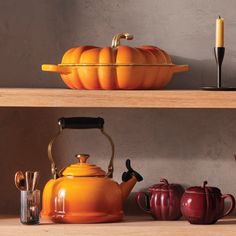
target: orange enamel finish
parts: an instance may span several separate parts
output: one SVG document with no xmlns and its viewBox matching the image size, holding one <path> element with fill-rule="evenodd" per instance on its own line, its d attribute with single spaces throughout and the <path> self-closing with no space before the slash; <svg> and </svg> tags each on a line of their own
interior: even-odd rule
<svg viewBox="0 0 236 236">
<path fill-rule="evenodd" d="M 101 48 L 92 46 L 83 46 L 76 48 L 69 49 L 64 55 L 62 59 L 62 64 L 65 66 L 67 64 L 76 64 L 79 66 L 72 66 L 64 67 L 70 70 L 70 74 L 66 69 L 65 73 L 61 70 L 62 66 L 58 66 L 57 70 L 50 69 L 50 65 L 43 65 L 41 70 L 60 73 L 63 80 L 68 87 L 74 89 L 103 89 L 107 90 L 116 89 L 160 89 L 166 86 L 170 81 L 174 72 L 183 72 L 188 70 L 188 66 L 183 66 L 176 70 L 176 65 L 172 64 L 170 56 L 163 50 L 157 47 L 148 45 L 137 47 L 132 47 L 121 45 L 118 46 Z M 149 66 L 151 65 L 157 65 L 155 66 Z"/>
<path fill-rule="evenodd" d="M 40 215 L 44 218 L 49 219 L 56 223 L 87 223 L 110 222 L 122 220 L 123 214 L 122 206 L 123 208 L 122 193 L 118 184 L 109 178 L 101 177 L 79 177 L 65 176 L 54 180 L 50 180 L 45 186 L 43 194 L 43 209 Z"/>
<path fill-rule="evenodd" d="M 75 157 L 80 160 L 79 161 L 79 162 L 70 165 L 63 170 L 62 174 L 63 176 L 86 177 L 105 177 L 106 174 L 104 170 L 103 170 L 99 167 L 93 164 L 87 163 L 87 159 L 89 158 L 89 155 L 85 154 L 80 154 Z"/>
<path fill-rule="evenodd" d="M 62 173 L 62 177 L 55 179 L 49 180 L 46 185 L 43 192 L 42 203 L 43 208 L 41 214 L 44 219 L 50 220 L 56 223 L 90 223 L 109 222 L 120 221 L 123 216 L 123 203 L 138 180 L 134 176 L 126 182 L 121 183 L 120 185 L 105 175 L 105 171 L 93 164 L 85 163 L 90 155 L 84 154 L 80 154 L 76 156 L 79 160 L 79 162 L 66 167 Z"/>
<path fill-rule="evenodd" d="M 62 59 L 62 63 L 66 64 L 69 63 L 77 63 L 83 53 L 87 50 L 97 48 L 93 46 L 82 46 L 78 48 L 72 48 L 67 51 L 64 55 Z M 70 68 L 70 73 L 68 74 L 61 73 L 61 76 L 64 82 L 69 88 L 76 89 L 84 89 L 84 87 L 79 78 L 78 70 L 75 68 Z"/>
</svg>

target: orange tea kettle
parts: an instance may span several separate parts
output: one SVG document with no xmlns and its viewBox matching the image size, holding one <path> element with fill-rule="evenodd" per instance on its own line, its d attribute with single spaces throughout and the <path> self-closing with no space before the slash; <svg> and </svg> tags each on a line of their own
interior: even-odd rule
<svg viewBox="0 0 236 236">
<path fill-rule="evenodd" d="M 122 220 L 123 214 L 123 203 L 126 199 L 137 181 L 141 181 L 143 180 L 142 176 L 132 169 L 130 164 L 130 160 L 125 161 L 128 171 L 124 172 L 122 176 L 123 183 L 119 184 L 112 179 L 113 169 L 114 147 L 112 139 L 103 129 L 104 121 L 102 118 L 80 117 L 72 117 L 70 118 L 61 118 L 58 123 L 60 128 L 58 133 L 50 142 L 48 146 L 48 156 L 51 163 L 51 171 L 54 178 L 47 182 L 43 192 L 42 207 L 41 215 L 43 219 L 48 219 L 56 223 L 87 223 L 110 222 L 118 221 Z M 65 128 L 76 129 L 88 129 L 95 128 L 100 129 L 101 133 L 108 139 L 112 147 L 112 154 L 107 173 L 96 165 L 87 163 L 88 154 L 77 154 L 76 156 L 79 160 L 79 162 L 71 165 L 58 172 L 52 156 L 52 144 L 58 136 Z"/>
</svg>

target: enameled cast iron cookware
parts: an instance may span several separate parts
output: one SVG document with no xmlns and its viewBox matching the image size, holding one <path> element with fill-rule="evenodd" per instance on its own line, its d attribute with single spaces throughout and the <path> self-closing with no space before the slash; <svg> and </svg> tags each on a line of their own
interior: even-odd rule
<svg viewBox="0 0 236 236">
<path fill-rule="evenodd" d="M 204 181 L 203 187 L 197 186 L 188 188 L 185 192 L 182 198 L 181 203 L 181 210 L 184 217 L 192 224 L 213 224 L 219 219 L 228 215 L 232 212 L 235 206 L 235 200 L 233 196 L 229 194 L 222 195 L 220 189 L 213 187 L 206 187 L 207 181 Z M 227 198 L 229 199 L 230 203 L 229 209 L 224 213 L 224 203 Z"/>
<path fill-rule="evenodd" d="M 123 183 L 119 184 L 113 180 L 112 181 L 114 150 L 114 145 L 110 136 L 103 130 L 104 120 L 101 118 L 95 118 L 76 117 L 72 118 L 63 118 L 59 119 L 59 133 L 50 141 L 48 148 L 48 156 L 51 163 L 51 169 L 53 178 L 47 182 L 43 192 L 42 207 L 41 217 L 45 218 L 57 223 L 88 223 L 107 222 L 120 221 L 123 216 L 123 203 L 133 188 L 137 181 L 142 181 L 142 176 L 132 169 L 130 164 L 130 160 L 125 161 L 128 171 L 124 172 L 122 176 Z M 104 136 L 108 139 L 112 147 L 112 154 L 107 173 L 96 165 L 87 163 L 89 155 L 85 154 L 81 154 L 75 155 L 80 161 L 67 167 L 58 172 L 52 156 L 52 145 L 58 135 L 66 128 L 73 129 L 89 129 L 94 128 L 99 129 Z"/>
<path fill-rule="evenodd" d="M 184 188 L 180 185 L 176 184 L 169 184 L 167 180 L 165 179 L 161 179 L 160 182 L 162 183 L 149 187 L 148 192 L 141 192 L 137 193 L 136 198 L 137 203 L 140 208 L 144 211 L 151 214 L 155 220 L 178 220 L 182 215 L 180 210 L 180 206 L 181 198 L 184 192 Z M 146 206 L 143 206 L 141 199 L 142 196 L 145 196 L 146 204 Z"/>
<path fill-rule="evenodd" d="M 61 64 L 55 65 L 50 65 L 46 64 L 42 65 L 42 70 L 46 71 L 59 73 L 65 84 L 72 89 L 102 89 L 106 90 L 117 89 L 160 89 L 165 87 L 170 81 L 174 73 L 188 71 L 188 65 L 177 65 L 173 64 L 169 55 L 163 50 L 157 47 L 148 45 L 136 47 L 125 46 L 120 44 L 121 39 L 131 40 L 134 37 L 128 33 L 121 33 L 114 36 L 113 38 L 111 47 L 106 47 L 102 48 L 94 46 L 83 46 L 69 49 L 63 56 Z"/>
</svg>

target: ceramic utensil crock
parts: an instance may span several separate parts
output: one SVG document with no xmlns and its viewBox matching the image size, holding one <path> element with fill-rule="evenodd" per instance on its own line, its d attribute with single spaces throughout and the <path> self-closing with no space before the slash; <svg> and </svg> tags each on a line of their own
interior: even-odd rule
<svg viewBox="0 0 236 236">
<path fill-rule="evenodd" d="M 151 214 L 155 220 L 177 220 L 181 217 L 180 204 L 181 198 L 184 192 L 184 188 L 180 185 L 176 184 L 169 184 L 167 180 L 165 179 L 161 179 L 160 182 L 162 183 L 149 187 L 148 192 L 141 192 L 137 193 L 136 198 L 137 203 L 140 208 L 144 211 Z M 144 196 L 146 200 L 146 206 L 143 206 L 141 199 L 142 196 Z"/>
<path fill-rule="evenodd" d="M 123 203 L 136 183 L 138 181 L 142 181 L 142 176 L 132 169 L 130 165 L 130 160 L 125 161 L 128 171 L 124 172 L 122 178 L 123 182 L 119 184 L 112 179 L 113 169 L 114 145 L 110 136 L 103 130 L 104 120 L 101 118 L 94 118 L 76 117 L 74 118 L 61 118 L 59 121 L 59 133 L 50 141 L 48 148 L 48 154 L 51 164 L 51 168 L 53 177 L 46 185 L 43 192 L 43 207 L 41 215 L 44 219 L 49 219 L 54 222 L 59 223 L 88 223 L 107 222 L 120 221 L 123 216 Z M 78 162 L 67 167 L 58 172 L 51 153 L 52 145 L 55 139 L 65 128 L 76 129 L 86 129 L 95 128 L 99 129 L 104 136 L 108 139 L 112 147 L 112 154 L 107 173 L 99 167 L 93 164 L 88 163 L 89 154 L 80 154 L 76 155 Z"/>
<path fill-rule="evenodd" d="M 230 214 L 233 210 L 235 206 L 235 201 L 234 197 L 230 194 L 226 194 L 222 195 L 220 189 L 213 187 L 206 187 L 207 181 L 204 181 L 203 187 L 197 186 L 188 188 L 185 192 L 182 198 L 181 203 L 181 210 L 184 217 L 192 224 L 212 224 L 221 218 L 226 216 Z M 228 199 L 230 203 L 229 207 L 225 212 L 225 199 Z"/>
</svg>

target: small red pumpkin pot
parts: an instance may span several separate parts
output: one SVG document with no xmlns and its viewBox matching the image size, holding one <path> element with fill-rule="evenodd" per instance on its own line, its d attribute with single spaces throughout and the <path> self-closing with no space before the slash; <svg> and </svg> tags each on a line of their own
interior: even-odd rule
<svg viewBox="0 0 236 236">
<path fill-rule="evenodd" d="M 188 188 L 183 195 L 181 202 L 181 211 L 184 217 L 192 224 L 213 224 L 219 219 L 230 214 L 233 210 L 235 206 L 235 200 L 233 196 L 229 194 L 222 195 L 220 189 L 213 187 L 206 187 L 207 181 L 204 181 L 203 187 L 197 186 Z M 230 205 L 227 211 L 225 211 L 224 206 L 224 202 L 226 198 L 230 201 Z"/>
<path fill-rule="evenodd" d="M 151 214 L 155 220 L 177 220 L 182 216 L 180 208 L 181 198 L 184 192 L 184 188 L 181 185 L 177 184 L 169 184 L 167 180 L 165 179 L 161 179 L 159 184 L 154 185 L 148 188 L 148 192 L 138 192 L 136 195 L 136 201 L 139 207 L 144 211 Z M 146 203 L 144 207 L 141 200 L 142 196 L 145 198 Z"/>
</svg>

